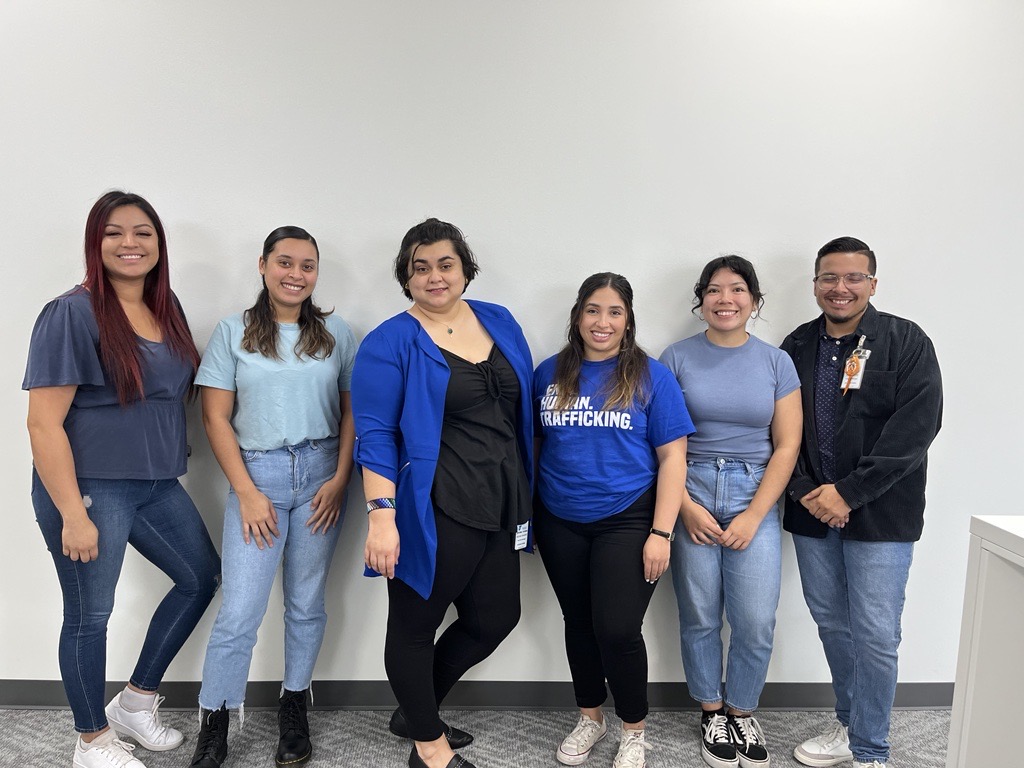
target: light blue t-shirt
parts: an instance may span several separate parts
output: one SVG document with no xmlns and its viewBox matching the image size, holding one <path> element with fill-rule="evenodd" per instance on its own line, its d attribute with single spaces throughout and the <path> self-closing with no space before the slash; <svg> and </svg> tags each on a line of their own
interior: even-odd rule
<svg viewBox="0 0 1024 768">
<path fill-rule="evenodd" d="M 629 507 L 656 481 L 659 463 L 654 449 L 694 432 L 694 428 L 680 389 L 669 370 L 656 361 L 650 360 L 650 393 L 646 405 L 617 410 L 603 410 L 605 396 L 601 392 L 607 379 L 614 373 L 618 358 L 597 362 L 584 361 L 580 373 L 578 398 L 567 410 L 554 410 L 557 393 L 553 383 L 557 355 L 538 365 L 534 378 L 534 396 L 537 407 L 535 429 L 543 438 L 539 458 L 538 491 L 547 509 L 557 517 L 580 522 L 591 522 L 609 517 Z"/>
<path fill-rule="evenodd" d="M 241 450 L 273 450 L 285 446 L 338 435 L 341 416 L 339 391 L 349 391 L 356 345 L 352 332 L 344 320 L 334 314 L 325 317 L 326 326 L 337 342 L 331 356 L 322 360 L 296 356 L 294 349 L 300 333 L 298 324 L 278 323 L 280 360 L 265 357 L 258 352 L 245 352 L 241 345 L 244 329 L 242 313 L 223 319 L 217 326 L 205 351 L 195 381 L 197 385 L 236 392 L 231 422 Z"/>
<path fill-rule="evenodd" d="M 774 451 L 769 430 L 777 401 L 800 387 L 800 382 L 792 360 L 787 354 L 752 335 L 739 347 L 716 347 L 702 332 L 668 347 L 659 358 L 674 374 L 682 389 L 697 431 L 687 440 L 687 459 L 706 460 L 720 457 L 735 459 L 758 465 L 766 464 Z"/>
</svg>

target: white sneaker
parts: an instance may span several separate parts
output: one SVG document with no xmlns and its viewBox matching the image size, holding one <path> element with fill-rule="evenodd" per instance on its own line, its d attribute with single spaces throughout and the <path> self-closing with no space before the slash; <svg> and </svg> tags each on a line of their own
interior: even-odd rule
<svg viewBox="0 0 1024 768">
<path fill-rule="evenodd" d="M 77 738 L 73 761 L 74 768 L 146 768 L 143 763 L 130 755 L 135 746 L 118 740 L 115 732 L 111 729 L 88 744 L 84 743 L 81 738 Z"/>
<path fill-rule="evenodd" d="M 831 728 L 820 735 L 804 742 L 795 748 L 794 753 L 795 759 L 805 765 L 815 768 L 827 768 L 853 759 L 853 755 L 849 747 L 849 738 L 847 728 L 837 720 Z"/>
<path fill-rule="evenodd" d="M 854 765 L 855 768 L 887 768 L 886 763 L 881 761 L 871 761 L 869 762 L 855 762 Z"/>
<path fill-rule="evenodd" d="M 613 768 L 645 768 L 646 764 L 645 751 L 653 747 L 645 741 L 645 730 L 624 730 L 621 738 L 618 752 L 613 762 Z"/>
<path fill-rule="evenodd" d="M 137 712 L 129 711 L 122 706 L 120 693 L 104 708 L 109 723 L 119 734 L 131 737 L 146 749 L 152 751 L 167 751 L 182 745 L 184 736 L 180 731 L 162 724 L 158 709 L 165 698 L 156 694 L 153 698 L 153 704 L 149 709 Z"/>
<path fill-rule="evenodd" d="M 605 720 L 598 722 L 581 713 L 578 723 L 570 733 L 562 742 L 556 754 L 557 761 L 566 765 L 578 765 L 586 761 L 593 746 L 606 736 L 607 725 Z"/>
</svg>

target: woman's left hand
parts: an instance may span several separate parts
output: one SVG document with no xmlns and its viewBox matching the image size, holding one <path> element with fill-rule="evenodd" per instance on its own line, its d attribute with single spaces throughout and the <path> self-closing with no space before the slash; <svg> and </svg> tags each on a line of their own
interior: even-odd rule
<svg viewBox="0 0 1024 768">
<path fill-rule="evenodd" d="M 319 531 L 324 534 L 336 525 L 340 516 L 340 507 L 346 487 L 346 479 L 336 476 L 321 486 L 315 495 L 311 503 L 312 514 L 306 523 L 307 527 L 312 526 L 311 533 L 315 534 Z"/>
<path fill-rule="evenodd" d="M 761 521 L 748 509 L 734 517 L 728 524 L 719 540 L 720 545 L 736 550 L 743 550 L 747 548 L 756 534 Z"/>
<path fill-rule="evenodd" d="M 648 537 L 643 549 L 644 571 L 644 578 L 650 583 L 656 582 L 668 568 L 671 546 L 669 541 L 663 537 L 652 534 Z"/>
</svg>

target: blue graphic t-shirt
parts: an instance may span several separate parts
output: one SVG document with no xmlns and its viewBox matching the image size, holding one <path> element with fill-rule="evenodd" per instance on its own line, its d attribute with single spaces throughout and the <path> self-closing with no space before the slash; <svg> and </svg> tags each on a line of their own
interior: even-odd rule
<svg viewBox="0 0 1024 768">
<path fill-rule="evenodd" d="M 635 405 L 625 410 L 603 410 L 605 383 L 614 373 L 618 358 L 597 362 L 584 361 L 581 368 L 578 398 L 565 411 L 554 410 L 557 394 L 553 384 L 556 356 L 552 356 L 539 365 L 533 378 L 537 417 L 535 421 L 538 436 L 543 439 L 539 455 L 538 488 L 542 502 L 556 517 L 579 522 L 593 522 L 623 511 L 641 496 L 656 480 L 658 468 L 656 448 L 693 433 L 694 429 L 678 383 L 668 368 L 653 359 L 649 360 L 650 391 L 646 405 Z"/>
</svg>

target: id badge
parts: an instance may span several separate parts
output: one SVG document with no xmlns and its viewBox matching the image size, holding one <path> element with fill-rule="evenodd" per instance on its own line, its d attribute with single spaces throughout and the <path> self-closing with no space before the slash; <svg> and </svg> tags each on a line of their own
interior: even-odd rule
<svg viewBox="0 0 1024 768">
<path fill-rule="evenodd" d="M 859 347 L 852 352 L 845 365 L 842 382 L 842 389 L 844 395 L 851 389 L 857 390 L 861 388 L 865 369 L 869 358 L 871 354 L 871 350 Z"/>
<path fill-rule="evenodd" d="M 514 550 L 523 550 L 527 546 L 528 540 L 529 528 L 530 522 L 517 525 L 516 529 L 514 543 Z"/>
</svg>

